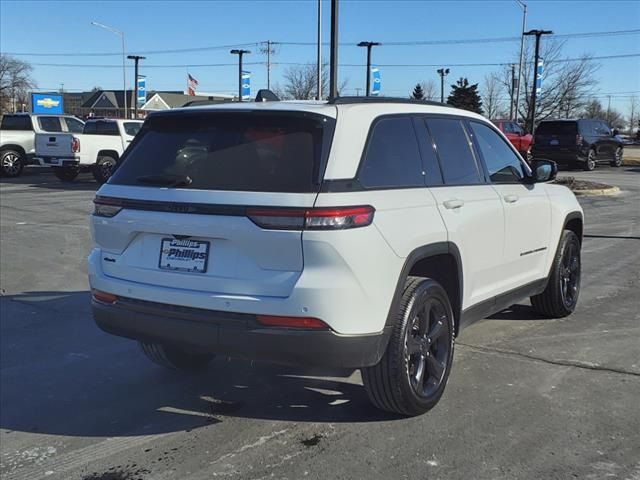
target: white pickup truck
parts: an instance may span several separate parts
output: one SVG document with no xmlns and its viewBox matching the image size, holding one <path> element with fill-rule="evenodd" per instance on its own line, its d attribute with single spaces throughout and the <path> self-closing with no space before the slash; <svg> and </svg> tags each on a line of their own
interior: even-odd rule
<svg viewBox="0 0 640 480">
<path fill-rule="evenodd" d="M 70 115 L 38 115 L 25 113 L 3 114 L 0 124 L 0 175 L 8 177 L 15 177 L 21 174 L 23 168 L 33 162 L 35 151 L 35 136 L 39 133 L 53 133 L 58 132 L 81 133 L 85 123 L 77 118 Z"/>
<path fill-rule="evenodd" d="M 82 134 L 53 133 L 36 135 L 35 145 L 36 153 L 35 160 L 44 166 L 51 166 L 55 175 L 61 180 L 67 182 L 73 181 L 81 171 L 91 171 L 98 183 L 104 183 L 109 177 L 116 163 L 140 129 L 143 122 L 135 120 L 109 119 L 87 120 Z"/>
</svg>

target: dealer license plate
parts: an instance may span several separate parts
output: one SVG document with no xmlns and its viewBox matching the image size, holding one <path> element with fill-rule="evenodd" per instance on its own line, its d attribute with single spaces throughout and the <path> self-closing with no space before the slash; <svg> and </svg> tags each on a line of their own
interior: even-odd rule
<svg viewBox="0 0 640 480">
<path fill-rule="evenodd" d="M 204 273 L 207 271 L 207 267 L 210 247 L 210 242 L 206 241 L 192 240 L 187 239 L 183 240 L 166 238 L 162 239 L 161 246 L 159 264 L 159 268 L 169 270 L 174 270 L 187 272 Z"/>
</svg>

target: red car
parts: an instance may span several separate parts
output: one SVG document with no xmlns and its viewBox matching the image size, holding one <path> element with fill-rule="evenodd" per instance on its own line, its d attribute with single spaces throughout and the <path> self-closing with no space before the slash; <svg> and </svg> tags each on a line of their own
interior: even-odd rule
<svg viewBox="0 0 640 480">
<path fill-rule="evenodd" d="M 525 134 L 524 130 L 514 121 L 508 120 L 496 119 L 492 121 L 506 136 L 513 145 L 520 153 L 523 158 L 528 160 L 530 155 L 530 149 L 533 138 L 531 134 Z"/>
</svg>

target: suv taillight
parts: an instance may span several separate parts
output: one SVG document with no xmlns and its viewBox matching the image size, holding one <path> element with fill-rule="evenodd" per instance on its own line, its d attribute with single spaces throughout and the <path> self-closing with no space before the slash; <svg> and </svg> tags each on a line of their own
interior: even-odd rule
<svg viewBox="0 0 640 480">
<path fill-rule="evenodd" d="M 583 138 L 582 135 L 578 134 L 576 136 L 576 144 L 577 146 L 581 146 L 583 142 Z"/>
<path fill-rule="evenodd" d="M 80 142 L 78 138 L 74 137 L 72 137 L 71 140 L 71 149 L 72 153 L 76 153 L 80 152 Z"/>
<path fill-rule="evenodd" d="M 107 217 L 109 218 L 114 216 L 122 210 L 122 200 L 117 198 L 109 197 L 96 196 L 93 201 L 94 205 L 94 215 L 101 217 Z"/>
<path fill-rule="evenodd" d="M 365 227 L 372 223 L 375 210 L 372 206 L 357 206 L 353 207 L 326 207 L 306 209 L 270 208 L 251 208 L 246 211 L 249 219 L 261 228 L 279 230 L 338 230 Z"/>
</svg>

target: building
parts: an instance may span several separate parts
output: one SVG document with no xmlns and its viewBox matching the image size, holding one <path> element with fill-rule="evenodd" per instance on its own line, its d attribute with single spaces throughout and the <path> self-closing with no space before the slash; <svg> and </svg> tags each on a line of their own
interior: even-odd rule
<svg viewBox="0 0 640 480">
<path fill-rule="evenodd" d="M 181 93 L 171 92 L 156 92 L 149 96 L 147 101 L 141 108 L 145 113 L 153 111 L 165 110 L 175 108 L 180 108 L 191 102 L 214 103 L 222 103 L 232 101 L 234 97 L 230 95 L 219 94 L 201 95 L 192 96 Z"/>
</svg>

